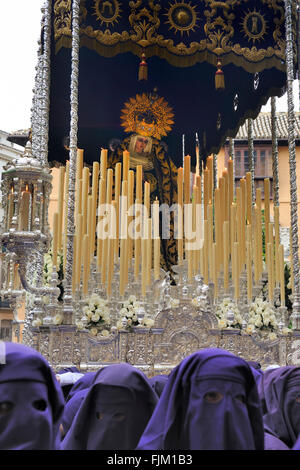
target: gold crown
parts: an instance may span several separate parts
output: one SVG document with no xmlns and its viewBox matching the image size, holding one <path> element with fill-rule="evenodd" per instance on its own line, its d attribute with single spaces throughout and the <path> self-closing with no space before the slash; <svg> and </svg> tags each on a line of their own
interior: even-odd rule
<svg viewBox="0 0 300 470">
<path fill-rule="evenodd" d="M 130 98 L 125 104 L 121 116 L 121 124 L 124 128 L 125 132 L 131 133 L 134 132 L 147 137 L 153 137 L 160 140 L 162 136 L 166 136 L 168 132 L 170 132 L 174 123 L 173 119 L 174 115 L 172 109 L 165 100 L 165 99 L 156 95 L 149 94 L 138 95 L 134 98 Z"/>
</svg>

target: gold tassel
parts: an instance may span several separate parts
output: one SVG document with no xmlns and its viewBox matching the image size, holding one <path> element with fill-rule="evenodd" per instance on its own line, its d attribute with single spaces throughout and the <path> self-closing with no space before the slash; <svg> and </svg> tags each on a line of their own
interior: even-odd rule
<svg viewBox="0 0 300 470">
<path fill-rule="evenodd" d="M 217 65 L 217 69 L 218 68 L 215 74 L 215 88 L 218 89 L 225 89 L 225 85 L 224 74 L 221 68 L 221 63 L 218 59 Z"/>
<path fill-rule="evenodd" d="M 145 53 L 143 53 L 141 59 L 141 61 L 139 67 L 139 78 L 138 76 L 139 81 L 142 80 L 147 80 L 148 78 L 148 66 L 146 61 L 146 57 Z"/>
</svg>

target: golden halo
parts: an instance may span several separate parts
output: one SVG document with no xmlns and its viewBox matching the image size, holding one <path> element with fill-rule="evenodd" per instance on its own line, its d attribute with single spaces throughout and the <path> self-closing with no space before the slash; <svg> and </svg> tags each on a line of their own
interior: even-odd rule
<svg viewBox="0 0 300 470">
<path fill-rule="evenodd" d="M 252 40 L 253 42 L 263 40 L 267 27 L 266 22 L 263 15 L 258 11 L 257 12 L 255 8 L 252 12 L 248 10 L 248 12 L 241 23 L 242 29 L 244 32 L 244 36 L 248 38 L 248 41 Z M 252 18 L 252 30 L 249 26 L 249 22 Z M 260 22 L 260 30 L 257 29 L 258 25 L 258 19 Z"/>
<path fill-rule="evenodd" d="M 97 18 L 97 20 L 101 21 L 101 27 L 105 22 L 107 27 L 111 24 L 112 26 L 114 22 L 118 23 L 118 19 L 121 15 L 120 16 L 121 11 L 120 4 L 117 0 L 94 0 L 95 4 L 94 7 L 95 13 L 93 13 Z M 105 12 L 107 12 L 112 15 L 110 16 L 105 16 Z"/>
<path fill-rule="evenodd" d="M 162 136 L 166 136 L 171 130 L 174 123 L 173 119 L 174 115 L 172 109 L 163 97 L 154 96 L 150 94 L 143 93 L 142 95 L 138 95 L 134 98 L 130 98 L 125 104 L 121 112 L 121 126 L 124 127 L 125 132 L 131 133 L 134 132 L 147 137 L 153 137 L 160 140 Z"/>
<path fill-rule="evenodd" d="M 168 17 L 168 21 L 165 22 L 170 25 L 170 31 L 173 27 L 175 33 L 180 32 L 182 36 L 185 32 L 189 35 L 190 30 L 194 32 L 197 25 L 198 18 L 197 13 L 195 10 L 196 6 L 192 6 L 191 3 L 186 3 L 183 1 L 177 2 L 177 0 L 171 5 L 168 12 L 164 15 Z"/>
</svg>

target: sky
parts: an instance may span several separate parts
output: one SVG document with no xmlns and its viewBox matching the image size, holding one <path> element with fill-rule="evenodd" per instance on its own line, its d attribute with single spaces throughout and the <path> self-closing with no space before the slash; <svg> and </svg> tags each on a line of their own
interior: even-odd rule
<svg viewBox="0 0 300 470">
<path fill-rule="evenodd" d="M 37 43 L 40 32 L 41 10 L 44 0 L 10 0 L 8 1 L 0 0 L 0 54 L 1 62 L 0 85 L 0 129 L 4 131 L 9 132 L 20 129 L 26 129 L 30 127 L 30 119 L 32 99 L 32 90 L 34 86 L 35 68 L 37 61 L 37 51 L 38 47 Z M 277 111 L 287 111 L 287 101 L 286 95 L 277 100 Z M 295 110 L 299 112 L 299 88 L 298 81 L 294 81 Z M 270 103 L 262 108 L 262 111 L 270 111 Z"/>
</svg>

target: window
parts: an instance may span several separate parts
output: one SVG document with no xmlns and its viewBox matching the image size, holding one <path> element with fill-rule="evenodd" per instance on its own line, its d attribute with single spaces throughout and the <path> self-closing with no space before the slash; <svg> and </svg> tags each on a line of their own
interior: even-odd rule
<svg viewBox="0 0 300 470">
<path fill-rule="evenodd" d="M 270 145 L 269 147 L 263 146 L 255 146 L 253 155 L 255 168 L 254 170 L 255 174 L 255 188 L 261 188 L 262 192 L 262 198 L 264 198 L 264 178 L 270 178 L 270 198 L 272 198 L 272 190 L 273 192 L 272 183 L 272 150 Z M 250 170 L 249 164 L 248 145 L 240 146 L 236 144 L 235 147 L 234 161 L 235 173 L 235 179 L 238 180 L 245 176 Z M 229 156 L 229 147 L 227 144 L 225 147 L 225 163 L 227 163 Z"/>
<path fill-rule="evenodd" d="M 0 340 L 5 341 L 11 341 L 12 339 L 12 322 L 9 320 L 0 320 Z"/>
</svg>

